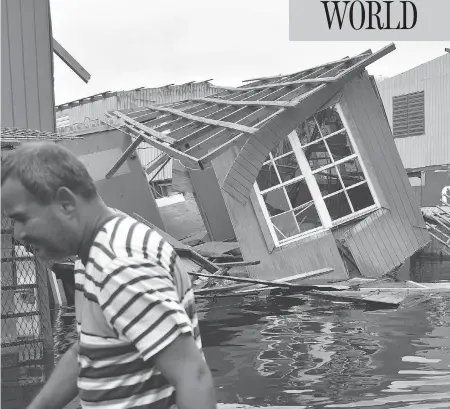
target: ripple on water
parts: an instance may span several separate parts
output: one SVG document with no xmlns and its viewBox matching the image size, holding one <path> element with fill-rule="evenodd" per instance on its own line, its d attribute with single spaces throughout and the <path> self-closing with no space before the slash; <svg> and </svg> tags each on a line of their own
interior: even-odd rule
<svg viewBox="0 0 450 409">
<path fill-rule="evenodd" d="M 216 382 L 218 401 L 251 405 L 291 406 L 297 408 L 354 408 L 373 407 L 379 409 L 401 408 L 416 409 L 450 408 L 450 357 L 448 341 L 450 337 L 450 323 L 447 314 L 450 307 L 450 298 L 440 295 L 397 310 L 374 311 L 348 303 L 334 302 L 306 295 L 304 300 L 256 299 L 252 297 L 199 301 L 199 317 L 205 353 Z M 58 354 L 64 353 L 76 337 L 74 318 L 55 311 L 54 316 L 55 346 Z"/>
</svg>

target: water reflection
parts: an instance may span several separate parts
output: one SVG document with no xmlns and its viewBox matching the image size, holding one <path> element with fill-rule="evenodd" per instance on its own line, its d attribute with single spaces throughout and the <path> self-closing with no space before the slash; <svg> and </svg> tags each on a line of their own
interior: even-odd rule
<svg viewBox="0 0 450 409">
<path fill-rule="evenodd" d="M 449 319 L 446 313 L 450 307 L 450 298 L 444 294 L 418 300 L 397 310 L 376 311 L 343 302 L 339 302 L 308 296 L 301 300 L 285 299 L 221 298 L 216 302 L 209 300 L 199 300 L 199 315 L 205 354 L 213 372 L 217 388 L 217 395 L 220 402 L 256 405 L 289 405 L 298 408 L 407 408 L 411 409 L 450 408 L 450 361 L 449 344 L 450 332 Z M 58 353 L 62 353 L 75 337 L 74 317 L 60 311 L 54 314 L 55 344 Z M 425 275 L 431 276 L 434 266 Z"/>
</svg>

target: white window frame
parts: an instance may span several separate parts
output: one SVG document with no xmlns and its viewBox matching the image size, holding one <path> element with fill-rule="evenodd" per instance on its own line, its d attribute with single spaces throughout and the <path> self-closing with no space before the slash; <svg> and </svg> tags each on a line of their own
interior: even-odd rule
<svg viewBox="0 0 450 409">
<path fill-rule="evenodd" d="M 336 102 L 335 106 L 355 153 L 344 158 L 319 168 L 312 171 L 307 159 L 302 148 L 311 144 L 301 145 L 295 130 L 288 137 L 294 152 L 301 171 L 302 175 L 264 190 L 265 193 L 293 183 L 296 181 L 305 180 L 322 224 L 323 225 L 283 240 L 279 240 L 269 214 L 257 182 L 253 183 L 258 203 L 261 210 L 270 233 L 275 247 L 279 248 L 318 233 L 328 231 L 332 228 L 372 212 L 380 208 L 381 206 L 372 182 L 368 174 L 367 169 L 362 158 L 358 147 L 353 136 L 340 104 Z M 355 158 L 357 158 L 365 178 L 365 181 L 352 185 L 352 189 L 360 184 L 366 183 L 374 201 L 374 205 L 332 221 L 316 180 L 314 173 L 325 170 Z M 353 212 L 353 205 L 347 194 L 344 184 L 339 174 L 340 182 L 344 189 L 326 196 L 327 198 L 344 191 Z M 324 139 L 328 138 L 343 131 L 342 130 L 327 135 Z M 283 154 L 276 158 L 278 159 L 288 154 Z M 275 172 L 279 177 L 277 167 L 275 167 Z"/>
</svg>

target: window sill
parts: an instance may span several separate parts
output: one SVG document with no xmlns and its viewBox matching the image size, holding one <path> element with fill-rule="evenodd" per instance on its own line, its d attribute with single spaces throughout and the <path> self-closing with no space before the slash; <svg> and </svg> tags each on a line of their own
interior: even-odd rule
<svg viewBox="0 0 450 409">
<path fill-rule="evenodd" d="M 325 227 L 314 229 L 314 231 L 308 232 L 294 238 L 290 241 L 280 244 L 276 244 L 272 252 L 277 252 L 281 251 L 298 246 L 299 244 L 307 242 L 318 239 L 327 235 L 331 233 L 336 228 L 349 223 L 362 220 L 366 218 L 369 214 L 373 213 L 381 208 L 381 207 L 375 205 L 361 211 L 337 220 L 333 224 L 331 228 L 327 228 Z"/>
</svg>

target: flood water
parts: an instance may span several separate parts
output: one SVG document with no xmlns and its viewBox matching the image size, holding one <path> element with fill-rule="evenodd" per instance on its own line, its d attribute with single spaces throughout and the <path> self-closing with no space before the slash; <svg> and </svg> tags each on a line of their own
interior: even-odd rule
<svg viewBox="0 0 450 409">
<path fill-rule="evenodd" d="M 429 297 L 408 300 L 404 307 L 394 310 L 373 310 L 347 302 L 336 302 L 313 296 L 306 296 L 302 299 L 221 298 L 215 301 L 208 299 L 198 300 L 199 313 L 205 354 L 215 379 L 218 401 L 226 403 L 240 403 L 257 406 L 284 405 L 299 408 L 400 408 L 417 409 L 450 408 L 450 324 L 447 312 L 450 307 L 450 295 L 434 295 Z M 450 280 L 450 261 L 440 262 L 421 261 L 412 267 L 410 278 L 419 281 Z M 75 337 L 74 317 L 62 317 L 61 311 L 56 311 L 54 316 L 55 346 L 58 353 L 62 353 Z"/>
</svg>

